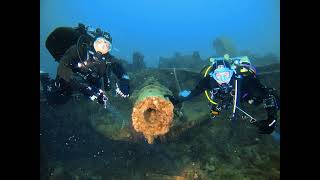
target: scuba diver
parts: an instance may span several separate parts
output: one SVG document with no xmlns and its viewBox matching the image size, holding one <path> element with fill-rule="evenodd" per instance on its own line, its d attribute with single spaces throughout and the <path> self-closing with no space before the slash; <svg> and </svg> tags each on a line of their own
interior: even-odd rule
<svg viewBox="0 0 320 180">
<path fill-rule="evenodd" d="M 256 69 L 252 66 L 248 56 L 230 58 L 227 53 L 223 58 L 210 58 L 211 65 L 207 66 L 202 72 L 204 71 L 204 76 L 192 91 L 187 91 L 187 90 L 180 92 L 178 98 L 170 95 L 166 95 L 174 105 L 181 103 L 190 99 L 204 92 L 210 103 L 210 113 L 213 118 L 219 115 L 222 109 L 225 109 L 232 106 L 232 121 L 235 122 L 237 111 L 238 110 L 250 118 L 250 122 L 258 127 L 259 133 L 264 134 L 271 134 L 274 130 L 277 123 L 277 112 L 280 107 L 280 101 L 275 89 L 264 86 L 256 76 Z M 255 105 L 263 104 L 268 116 L 267 120 L 262 120 L 258 121 L 240 108 L 239 101 L 242 103 L 245 102 Z"/>
<path fill-rule="evenodd" d="M 110 81 L 111 71 L 115 74 L 119 81 L 115 84 L 116 94 L 124 98 L 129 97 L 130 90 L 129 81 L 129 77 L 120 63 L 119 60 L 110 54 L 112 43 L 112 38 L 108 32 L 103 32 L 100 28 L 94 29 L 87 27 L 83 24 L 79 23 L 79 26 L 74 28 L 66 27 L 60 27 L 55 29 L 48 37 L 46 41 L 46 48 L 59 64 L 57 70 L 57 74 L 55 79 L 50 79 L 48 73 L 40 71 L 40 81 L 42 85 L 44 94 L 49 105 L 57 105 L 66 103 L 74 92 L 80 92 L 91 100 L 103 105 L 105 109 L 108 101 L 105 91 L 111 90 L 111 83 Z"/>
</svg>

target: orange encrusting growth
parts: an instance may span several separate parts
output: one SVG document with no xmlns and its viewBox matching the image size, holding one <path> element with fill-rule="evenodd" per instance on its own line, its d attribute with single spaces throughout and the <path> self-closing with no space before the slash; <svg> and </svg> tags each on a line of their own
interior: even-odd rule
<svg viewBox="0 0 320 180">
<path fill-rule="evenodd" d="M 142 132 L 149 144 L 153 143 L 155 137 L 166 134 L 169 130 L 171 126 L 173 119 L 173 111 L 174 107 L 172 103 L 168 100 L 156 96 L 152 96 L 146 98 L 143 100 L 136 103 L 133 109 L 132 116 L 132 122 L 134 129 L 138 132 Z"/>
</svg>

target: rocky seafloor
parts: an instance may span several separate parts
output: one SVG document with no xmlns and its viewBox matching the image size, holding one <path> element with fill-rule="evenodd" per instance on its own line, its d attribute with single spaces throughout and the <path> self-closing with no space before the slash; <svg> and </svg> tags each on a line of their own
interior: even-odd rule
<svg viewBox="0 0 320 180">
<path fill-rule="evenodd" d="M 256 128 L 251 125 L 247 119 L 239 119 L 233 127 L 227 113 L 213 119 L 209 119 L 206 98 L 200 96 L 184 104 L 184 110 L 185 118 L 175 118 L 175 127 L 165 136 L 157 138 L 153 144 L 148 144 L 140 133 L 135 133 L 131 125 L 130 115 L 132 108 L 132 102 L 109 95 L 113 105 L 113 109 L 105 110 L 96 104 L 86 101 L 81 97 L 76 97 L 70 100 L 67 104 L 55 107 L 47 106 L 44 100 L 40 102 L 40 138 L 41 162 L 40 173 L 41 179 L 58 180 L 92 180 L 96 179 L 117 180 L 151 180 L 174 179 L 178 180 L 187 179 L 255 179 L 280 179 L 280 144 L 272 136 L 258 134 Z M 160 83 L 169 88 L 174 94 L 178 91 L 170 70 L 145 69 L 145 70 L 130 74 L 133 89 L 147 77 L 156 77 Z M 258 68 L 262 75 L 259 76 L 266 85 L 280 90 L 279 72 L 274 71 L 279 65 Z M 192 88 L 200 78 L 195 72 L 177 71 L 179 82 L 182 89 Z M 261 106 L 257 108 L 243 106 L 246 110 L 257 117 L 265 117 Z"/>
</svg>

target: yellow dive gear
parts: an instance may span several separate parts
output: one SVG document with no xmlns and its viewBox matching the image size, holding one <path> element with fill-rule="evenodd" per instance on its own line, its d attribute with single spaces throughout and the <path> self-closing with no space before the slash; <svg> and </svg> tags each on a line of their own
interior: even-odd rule
<svg viewBox="0 0 320 180">
<path fill-rule="evenodd" d="M 213 105 L 217 105 L 217 103 L 212 100 L 209 96 L 207 90 L 205 90 L 205 94 L 210 103 L 215 104 Z M 209 66 L 206 70 L 204 76 L 205 77 L 206 77 L 209 71 L 212 67 L 213 66 Z M 211 58 L 210 59 L 211 61 Z"/>
</svg>

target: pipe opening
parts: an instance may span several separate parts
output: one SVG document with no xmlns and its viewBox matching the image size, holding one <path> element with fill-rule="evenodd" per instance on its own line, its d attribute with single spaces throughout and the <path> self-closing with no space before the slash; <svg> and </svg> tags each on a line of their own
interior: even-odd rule
<svg viewBox="0 0 320 180">
<path fill-rule="evenodd" d="M 134 129 L 138 132 L 142 132 L 147 139 L 150 144 L 153 142 L 153 138 L 159 135 L 163 135 L 167 133 L 172 123 L 173 117 L 173 106 L 171 102 L 165 99 L 157 97 L 149 97 L 135 104 L 132 114 L 132 120 Z"/>
<path fill-rule="evenodd" d="M 160 112 L 155 109 L 152 108 L 148 108 L 144 113 L 144 120 L 148 123 L 155 123 L 157 119 L 157 116 L 158 118 Z"/>
</svg>

